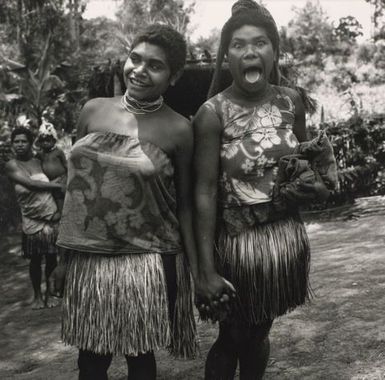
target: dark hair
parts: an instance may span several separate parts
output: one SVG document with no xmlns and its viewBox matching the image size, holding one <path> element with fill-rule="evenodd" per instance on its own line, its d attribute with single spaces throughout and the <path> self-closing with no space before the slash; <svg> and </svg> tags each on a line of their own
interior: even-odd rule
<svg viewBox="0 0 385 380">
<path fill-rule="evenodd" d="M 277 61 L 274 61 L 273 69 L 269 78 L 269 82 L 278 86 L 280 82 L 280 74 L 278 66 L 279 48 L 279 33 L 275 21 L 267 9 L 263 6 L 251 0 L 239 0 L 232 6 L 232 15 L 222 28 L 220 44 L 218 50 L 215 72 L 210 87 L 208 97 L 209 98 L 218 93 L 221 89 L 221 74 L 224 57 L 227 52 L 233 33 L 245 25 L 255 26 L 264 28 L 272 44 L 276 54 Z"/>
<path fill-rule="evenodd" d="M 267 35 L 272 43 L 274 49 L 277 53 L 279 50 L 279 36 L 277 28 L 273 20 L 266 17 L 260 13 L 252 9 L 247 12 L 240 12 L 234 16 L 229 19 L 225 24 L 222 29 L 221 36 L 221 44 L 225 52 L 227 52 L 233 33 L 238 29 L 245 25 L 248 25 L 265 28 Z"/>
<path fill-rule="evenodd" d="M 281 85 L 282 81 L 285 86 L 295 89 L 299 94 L 304 104 L 306 113 L 314 113 L 317 107 L 316 101 L 307 94 L 306 90 L 298 86 L 290 80 L 282 76 L 279 67 L 279 56 L 280 52 L 278 28 L 270 12 L 263 6 L 257 3 L 253 0 L 238 0 L 232 7 L 232 15 L 222 28 L 220 44 L 218 49 L 216 65 L 213 77 L 210 86 L 208 94 L 208 99 L 223 90 L 225 86 L 222 80 L 222 65 L 224 57 L 227 52 L 233 33 L 245 25 L 255 26 L 264 28 L 272 44 L 276 54 L 276 59 L 273 63 L 273 67 L 269 78 L 269 82 L 274 85 Z"/>
<path fill-rule="evenodd" d="M 131 49 L 135 48 L 139 43 L 146 42 L 153 44 L 162 48 L 165 52 L 172 76 L 174 74 L 184 67 L 186 61 L 187 49 L 186 41 L 182 35 L 174 29 L 169 26 L 160 24 L 153 24 L 148 26 L 143 30 L 137 34 L 132 43 Z"/>
<path fill-rule="evenodd" d="M 17 127 L 12 131 L 11 136 L 11 142 L 12 144 L 16 136 L 20 135 L 24 135 L 26 136 L 29 143 L 32 144 L 34 139 L 34 136 L 31 130 L 25 127 Z"/>
</svg>

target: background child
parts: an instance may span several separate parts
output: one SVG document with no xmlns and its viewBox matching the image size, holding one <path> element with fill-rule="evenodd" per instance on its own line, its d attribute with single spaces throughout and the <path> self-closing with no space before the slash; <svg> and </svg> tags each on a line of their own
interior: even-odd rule
<svg viewBox="0 0 385 380">
<path fill-rule="evenodd" d="M 67 175 L 67 161 L 64 152 L 56 145 L 57 141 L 57 134 L 53 125 L 47 122 L 43 122 L 39 129 L 38 138 L 37 136 L 36 144 L 40 149 L 38 157 L 41 161 L 41 165 L 44 173 L 48 178 L 52 182 L 64 184 L 66 183 Z M 61 211 L 64 199 L 64 193 L 57 191 L 52 193 L 59 209 Z"/>
</svg>

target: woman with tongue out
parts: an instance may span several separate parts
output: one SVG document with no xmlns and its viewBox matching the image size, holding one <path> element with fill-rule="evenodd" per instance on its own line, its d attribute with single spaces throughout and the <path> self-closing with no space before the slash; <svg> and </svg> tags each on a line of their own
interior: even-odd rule
<svg viewBox="0 0 385 380">
<path fill-rule="evenodd" d="M 240 0 L 232 6 L 232 15 L 222 29 L 216 67 L 207 102 L 202 105 L 194 119 L 195 145 L 194 161 L 195 181 L 195 230 L 199 261 L 199 272 L 197 284 L 197 305 L 203 318 L 219 319 L 219 336 L 208 354 L 205 372 L 205 379 L 233 379 L 238 362 L 240 367 L 240 379 L 261 379 L 269 357 L 269 332 L 274 319 L 304 303 L 308 296 L 309 244 L 305 229 L 295 207 L 274 207 L 273 193 L 280 157 L 293 153 L 300 142 L 306 140 L 304 104 L 296 90 L 279 86 L 280 76 L 278 67 L 279 49 L 279 37 L 276 24 L 266 8 L 250 0 Z M 222 63 L 226 55 L 233 81 L 231 86 L 220 91 Z"/>
</svg>

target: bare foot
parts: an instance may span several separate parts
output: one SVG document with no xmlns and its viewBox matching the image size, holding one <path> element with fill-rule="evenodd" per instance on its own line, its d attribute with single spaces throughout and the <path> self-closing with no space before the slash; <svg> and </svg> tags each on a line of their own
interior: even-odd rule
<svg viewBox="0 0 385 380">
<path fill-rule="evenodd" d="M 42 298 L 35 298 L 32 302 L 31 306 L 33 310 L 43 309 L 45 306 L 45 304 Z"/>
<path fill-rule="evenodd" d="M 50 308 L 56 307 L 60 305 L 60 299 L 51 296 L 46 298 L 45 307 Z"/>
</svg>

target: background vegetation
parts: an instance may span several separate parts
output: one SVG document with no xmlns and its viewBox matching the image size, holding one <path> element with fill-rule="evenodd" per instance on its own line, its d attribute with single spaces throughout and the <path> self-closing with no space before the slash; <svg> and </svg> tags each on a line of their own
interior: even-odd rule
<svg viewBox="0 0 385 380">
<path fill-rule="evenodd" d="M 133 36 L 139 27 L 154 22 L 170 23 L 188 38 L 191 16 L 194 11 L 194 4 L 187 6 L 183 0 L 123 0 L 115 21 L 103 17 L 89 20 L 82 17 L 87 3 L 81 0 L 11 0 L 0 3 L 0 186 L 0 230 L 14 225 L 19 218 L 12 189 L 3 174 L 4 162 L 10 157 L 9 134 L 17 123 L 26 123 L 36 131 L 43 117 L 53 123 L 62 139 L 61 144 L 68 149 L 79 111 L 88 98 L 121 92 L 124 86 L 119 75 Z M 329 19 L 318 2 L 309 0 L 304 7 L 296 9 L 295 15 L 288 25 L 280 30 L 282 45 L 281 62 L 286 76 L 294 83 L 306 89 L 318 102 L 318 111 L 308 117 L 308 124 L 313 134 L 320 128 L 327 128 L 333 142 L 340 171 L 341 191 L 332 198 L 331 203 L 338 204 L 362 195 L 385 194 L 385 134 L 383 96 L 385 88 L 385 33 L 384 20 L 385 0 L 362 0 L 373 4 L 372 39 L 361 41 L 362 28 L 356 19 L 348 15 L 333 24 Z M 187 116 L 191 115 L 205 98 L 219 37 L 219 29 L 213 29 L 211 35 L 189 44 L 189 62 L 184 76 L 176 88 L 167 94 L 170 104 Z"/>
</svg>

